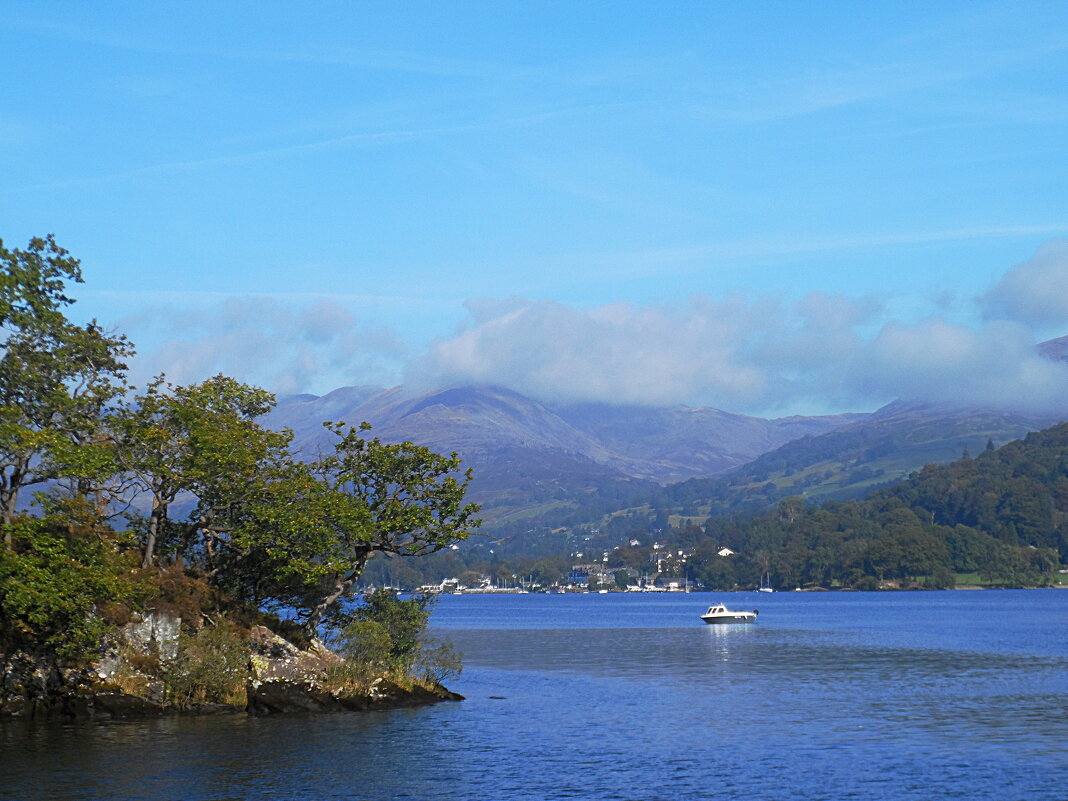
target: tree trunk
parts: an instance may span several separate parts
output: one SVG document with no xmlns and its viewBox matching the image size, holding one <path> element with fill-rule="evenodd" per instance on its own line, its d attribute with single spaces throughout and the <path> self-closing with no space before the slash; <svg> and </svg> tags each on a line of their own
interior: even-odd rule
<svg viewBox="0 0 1068 801">
<path fill-rule="evenodd" d="M 304 627 L 309 636 L 315 636 L 316 630 L 328 608 L 346 594 L 361 575 L 370 554 L 370 550 L 364 550 L 355 556 L 353 568 L 345 577 L 338 580 L 331 591 L 315 606 L 307 619 L 304 623 Z"/>
<path fill-rule="evenodd" d="M 148 528 L 142 564 L 142 568 L 148 568 L 153 564 L 154 554 L 160 523 L 167 515 L 167 505 L 158 494 L 154 494 L 151 511 L 148 524 Z"/>
<path fill-rule="evenodd" d="M 11 471 L 3 476 L 0 486 L 0 521 L 3 525 L 4 531 L 4 545 L 10 551 L 13 547 L 13 537 L 11 529 L 11 525 L 17 513 L 17 506 L 18 496 L 24 475 L 24 471 L 20 465 L 16 464 Z"/>
<path fill-rule="evenodd" d="M 3 538 L 4 544 L 9 551 L 13 548 L 13 537 L 11 527 L 15 512 L 15 506 L 17 499 L 17 491 L 4 486 L 0 493 L 0 515 L 2 515 L 2 522 L 4 531 Z"/>
</svg>

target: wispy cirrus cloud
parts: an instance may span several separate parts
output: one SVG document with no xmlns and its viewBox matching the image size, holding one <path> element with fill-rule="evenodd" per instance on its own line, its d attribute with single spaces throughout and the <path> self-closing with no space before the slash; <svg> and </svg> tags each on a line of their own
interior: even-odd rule
<svg viewBox="0 0 1068 801">
<path fill-rule="evenodd" d="M 734 266 L 749 262 L 801 256 L 868 251 L 899 246 L 1005 239 L 1061 234 L 1068 231 L 1068 220 L 1041 223 L 997 224 L 935 229 L 922 229 L 858 233 L 846 233 L 804 238 L 767 236 L 759 238 L 737 239 L 690 246 L 572 253 L 543 259 L 536 265 L 531 263 L 528 283 L 530 287 L 559 283 L 561 275 L 579 275 L 609 278 L 613 280 L 683 275 L 706 270 L 711 266 Z"/>
<path fill-rule="evenodd" d="M 547 109 L 516 115 L 491 118 L 460 124 L 359 132 L 309 141 L 193 159 L 162 162 L 104 174 L 32 184 L 0 190 L 0 194 L 14 194 L 88 186 L 140 177 L 208 169 L 216 167 L 229 167 L 296 157 L 307 154 L 361 147 L 372 147 L 417 140 L 461 135 L 483 131 L 525 127 L 563 116 L 588 113 L 594 109 L 604 107 L 618 108 L 620 104 L 580 105 Z"/>
</svg>

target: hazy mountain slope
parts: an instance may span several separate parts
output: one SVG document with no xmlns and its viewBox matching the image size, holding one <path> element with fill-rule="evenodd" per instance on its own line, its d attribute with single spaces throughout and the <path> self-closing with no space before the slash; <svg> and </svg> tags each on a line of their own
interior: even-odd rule
<svg viewBox="0 0 1068 801">
<path fill-rule="evenodd" d="M 283 399 L 264 421 L 267 426 L 293 429 L 295 450 L 310 457 L 330 447 L 332 436 L 321 427 L 322 420 L 372 423 L 374 435 L 388 441 L 410 440 L 442 452 L 458 451 L 466 465 L 476 469 L 471 498 L 487 506 L 487 517 L 496 520 L 531 517 L 563 522 L 576 513 L 648 502 L 658 491 L 652 482 L 718 474 L 790 439 L 809 432 L 822 432 L 847 423 L 858 416 L 764 420 L 707 409 L 614 407 L 602 404 L 566 407 L 555 410 L 507 389 L 456 387 L 423 394 L 404 387 L 384 391 L 362 388 L 343 388 L 318 398 L 306 395 Z"/>
<path fill-rule="evenodd" d="M 1068 361 L 1068 336 L 1065 336 L 1045 341 L 1036 346 L 1040 354 L 1050 359 L 1058 361 Z"/>
<path fill-rule="evenodd" d="M 715 481 L 690 481 L 669 489 L 669 494 L 679 505 L 704 507 L 715 513 L 761 508 L 785 496 L 802 495 L 811 499 L 840 499 L 862 495 L 874 488 L 901 479 L 928 463 L 944 463 L 959 458 L 967 448 L 973 456 L 984 448 L 989 440 L 999 445 L 1060 421 L 1057 417 L 930 404 L 894 402 L 865 419 L 820 436 L 799 438 L 763 455 Z"/>
<path fill-rule="evenodd" d="M 496 450 L 504 446 L 516 446 L 533 449 L 546 448 L 583 456 L 604 463 L 614 456 L 597 440 L 571 426 L 540 404 L 514 392 L 502 389 L 456 387 L 426 394 L 413 394 L 402 388 L 387 391 L 374 396 L 358 408 L 357 413 L 372 424 L 377 435 L 388 440 L 411 440 L 442 451 L 456 451 L 463 455 Z"/>
<path fill-rule="evenodd" d="M 298 445 L 317 440 L 325 434 L 321 423 L 328 421 L 362 422 L 353 416 L 355 410 L 371 398 L 384 391 L 377 387 L 342 387 L 322 396 L 305 394 L 281 397 L 275 408 L 260 421 L 265 425 L 276 429 L 287 427 L 293 431 Z"/>
<path fill-rule="evenodd" d="M 620 407 L 598 404 L 551 408 L 506 389 L 458 387 L 422 394 L 403 387 L 377 392 L 367 387 L 341 388 L 321 397 L 303 395 L 284 399 L 264 421 L 268 426 L 292 428 L 297 450 L 313 454 L 330 440 L 320 425 L 322 420 L 344 420 L 350 423 L 371 422 L 375 435 L 390 441 L 411 440 L 445 452 L 456 451 L 466 458 L 516 447 L 532 451 L 549 450 L 585 459 L 625 475 L 664 483 L 689 477 L 714 475 L 741 464 L 796 437 L 829 431 L 865 417 L 861 415 L 837 415 L 821 417 L 794 417 L 771 420 L 735 415 L 713 409 Z"/>
<path fill-rule="evenodd" d="M 486 506 L 484 517 L 491 523 L 549 514 L 554 520 L 567 519 L 569 511 L 590 502 L 599 507 L 598 499 L 603 492 L 608 507 L 644 502 L 656 485 L 645 486 L 611 465 L 620 460 L 592 437 L 572 427 L 541 405 L 509 390 L 456 388 L 423 394 L 400 388 L 370 394 L 360 388 L 344 388 L 318 398 L 301 397 L 284 400 L 264 421 L 267 426 L 293 428 L 295 452 L 311 456 L 330 448 L 333 436 L 322 428 L 321 420 L 343 420 L 354 425 L 367 420 L 373 427 L 372 434 L 386 441 L 413 441 L 443 453 L 457 452 L 476 475 L 469 498 Z"/>
<path fill-rule="evenodd" d="M 763 454 L 726 475 L 712 480 L 694 480 L 669 488 L 667 494 L 677 506 L 721 513 L 762 508 L 782 497 L 799 494 L 811 499 L 839 499 L 861 496 L 875 488 L 900 479 L 930 463 L 943 464 L 959 458 L 967 448 L 973 456 L 991 440 L 997 446 L 1068 419 L 1068 397 L 1062 414 L 1038 414 L 937 404 L 894 402 L 870 415 L 828 433 L 798 438 Z M 1068 336 L 1045 341 L 1036 346 L 1039 353 L 1052 360 L 1068 362 Z"/>
<path fill-rule="evenodd" d="M 814 417 L 790 417 L 771 420 L 734 414 L 710 408 L 614 406 L 603 404 L 583 404 L 555 407 L 557 414 L 571 425 L 591 435 L 624 460 L 620 467 L 629 473 L 663 482 L 678 481 L 697 476 L 713 476 L 743 464 L 798 437 L 821 434 L 862 419 L 867 415 L 849 414 Z"/>
</svg>

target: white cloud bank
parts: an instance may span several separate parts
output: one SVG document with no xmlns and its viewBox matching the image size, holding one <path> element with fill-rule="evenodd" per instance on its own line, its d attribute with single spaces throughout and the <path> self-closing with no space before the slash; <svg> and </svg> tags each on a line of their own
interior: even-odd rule
<svg viewBox="0 0 1068 801">
<path fill-rule="evenodd" d="M 281 393 L 324 392 L 344 384 L 391 385 L 403 372 L 408 382 L 434 388 L 462 384 L 503 386 L 542 400 L 606 402 L 647 405 L 689 404 L 756 414 L 809 413 L 869 409 L 898 398 L 1068 414 L 1068 366 L 1037 355 L 1035 330 L 1055 325 L 1068 327 L 1068 241 L 1047 242 L 1031 259 L 1009 270 L 976 304 L 976 325 L 962 325 L 937 315 L 909 323 L 891 319 L 887 308 L 870 299 L 814 292 L 798 300 L 695 297 L 677 304 L 615 304 L 583 309 L 554 301 L 517 298 L 469 300 L 467 322 L 457 335 L 433 342 L 422 355 L 411 360 L 395 332 L 362 325 L 339 304 L 321 301 L 295 308 L 270 298 L 235 298 L 196 309 L 153 309 L 121 324 L 138 343 L 151 342 L 134 366 L 138 382 L 161 370 L 173 381 L 186 384 L 222 372 Z"/>
<path fill-rule="evenodd" d="M 1063 325 L 1068 324 L 1068 240 L 1056 239 L 1042 245 L 1031 259 L 1015 266 L 1004 275 L 982 300 L 988 318 L 1003 317 L 1036 326 Z"/>
<path fill-rule="evenodd" d="M 128 331 L 135 342 L 142 343 L 147 339 L 154 344 L 142 350 L 133 365 L 133 380 L 142 386 L 149 377 L 163 371 L 171 382 L 182 384 L 200 381 L 221 372 L 285 395 L 316 389 L 325 392 L 338 385 L 321 386 L 324 377 L 335 382 L 381 384 L 389 383 L 397 374 L 397 364 L 406 357 L 406 349 L 391 331 L 362 325 L 341 305 L 322 300 L 295 309 L 267 297 L 236 297 L 191 309 L 172 307 L 151 309 L 119 322 L 120 330 Z"/>
<path fill-rule="evenodd" d="M 987 320 L 972 328 L 935 316 L 914 323 L 882 322 L 880 305 L 870 300 L 815 293 L 796 302 L 692 299 L 686 304 L 636 306 L 622 303 L 583 310 L 556 302 L 518 299 L 471 301 L 467 328 L 453 338 L 435 342 L 424 355 L 409 364 L 409 380 L 426 385 L 491 384 L 505 386 L 534 397 L 562 401 L 601 401 L 654 405 L 681 403 L 756 413 L 870 408 L 897 398 L 1042 411 L 1068 411 L 1068 366 L 1037 355 L 1032 325 L 1068 322 L 1068 243 L 1055 241 L 1041 248 L 1033 259 L 1012 269 L 980 302 Z"/>
</svg>

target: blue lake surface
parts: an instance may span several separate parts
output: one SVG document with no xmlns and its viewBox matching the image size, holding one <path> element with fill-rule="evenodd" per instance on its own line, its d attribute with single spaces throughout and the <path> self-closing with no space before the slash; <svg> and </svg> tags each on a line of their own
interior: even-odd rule
<svg viewBox="0 0 1068 801">
<path fill-rule="evenodd" d="M 469 700 L 420 709 L 300 718 L 197 718 L 87 725 L 6 725 L 0 728 L 0 799 L 839 799 L 939 799 L 1063 801 L 1068 794 L 1068 590 L 974 592 L 444 596 L 435 611 L 433 627 L 464 651 L 465 672 L 449 684 Z M 733 608 L 760 608 L 758 624 L 706 627 L 697 617 L 715 599 Z"/>
</svg>

